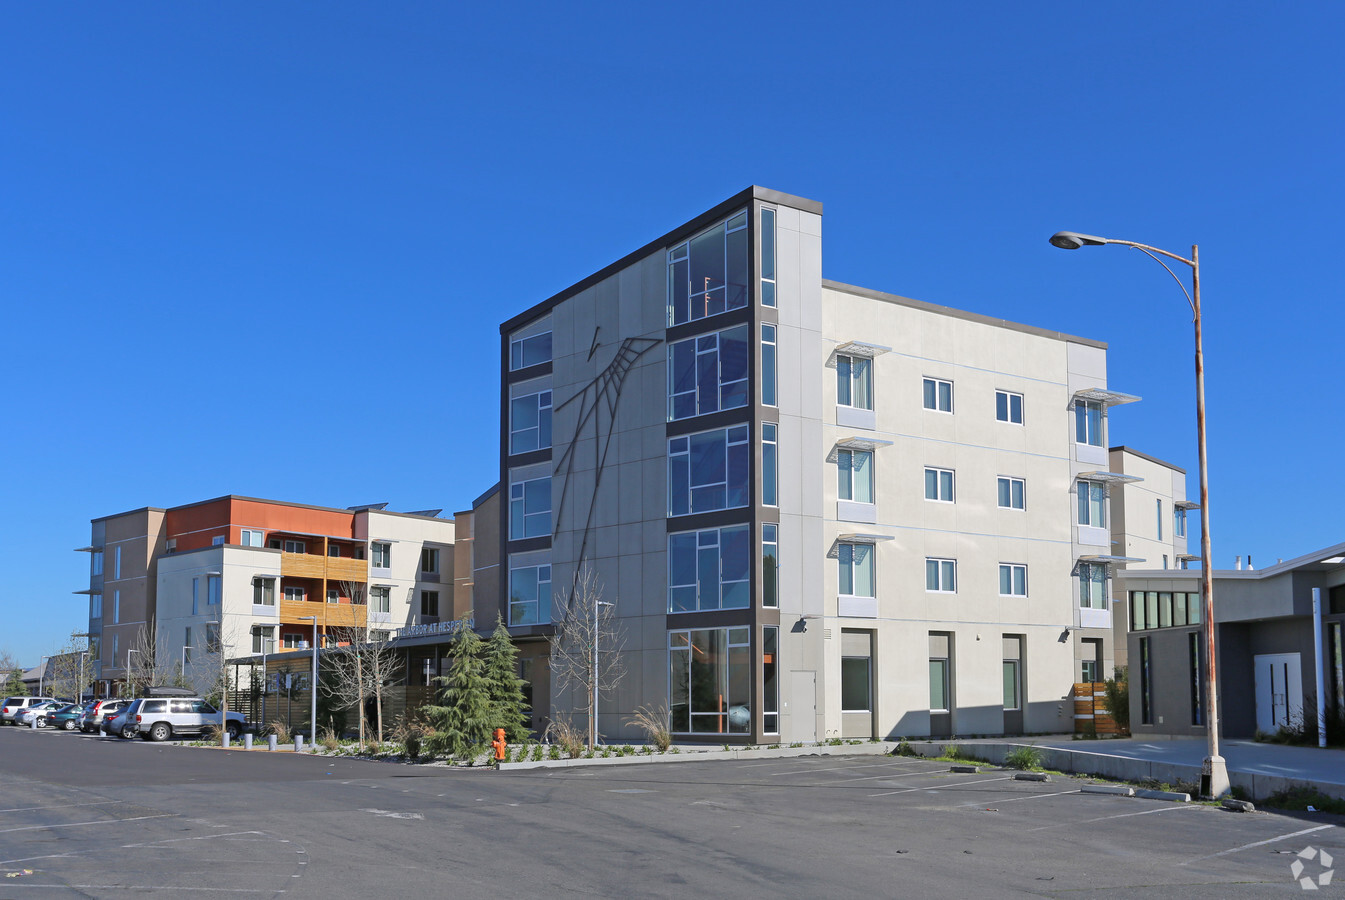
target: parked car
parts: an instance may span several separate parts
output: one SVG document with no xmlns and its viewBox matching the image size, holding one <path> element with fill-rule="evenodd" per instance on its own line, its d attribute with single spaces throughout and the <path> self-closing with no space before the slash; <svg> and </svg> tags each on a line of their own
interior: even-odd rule
<svg viewBox="0 0 1345 900">
<path fill-rule="evenodd" d="M 46 725 L 66 731 L 74 731 L 78 726 L 78 720 L 83 712 L 83 706 L 79 704 L 69 704 L 49 713 L 46 718 Z"/>
<path fill-rule="evenodd" d="M 135 699 L 122 708 L 103 717 L 100 730 L 105 733 L 128 739 L 138 734 L 134 717 L 140 706 L 144 701 L 140 699 Z"/>
<path fill-rule="evenodd" d="M 35 704 L 52 701 L 51 697 L 25 696 L 12 696 L 6 698 L 0 706 L 0 724 L 15 724 L 14 717 L 18 712 Z"/>
<path fill-rule="evenodd" d="M 185 698 L 147 698 L 141 701 L 133 719 L 141 738 L 161 741 L 183 734 L 199 735 L 211 726 L 218 727 L 221 722 L 221 712 L 201 697 Z M 225 714 L 225 729 L 231 738 L 237 738 L 246 724 L 246 717 L 239 713 L 231 712 Z"/>
<path fill-rule="evenodd" d="M 79 727 L 83 733 L 97 733 L 100 729 L 101 721 L 105 715 L 109 715 L 129 705 L 130 701 L 126 699 L 103 699 L 92 701 L 85 706 L 83 715 L 80 720 Z"/>
<path fill-rule="evenodd" d="M 37 727 L 44 727 L 46 723 L 46 716 L 65 705 L 62 701 L 48 699 L 28 706 L 17 711 L 14 716 L 14 724 L 25 727 L 30 727 L 36 719 Z"/>
</svg>

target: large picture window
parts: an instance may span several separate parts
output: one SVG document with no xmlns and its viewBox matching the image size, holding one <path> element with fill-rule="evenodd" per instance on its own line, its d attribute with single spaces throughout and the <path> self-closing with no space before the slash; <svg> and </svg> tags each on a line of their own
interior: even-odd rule
<svg viewBox="0 0 1345 900">
<path fill-rule="evenodd" d="M 669 420 L 676 420 L 726 409 L 745 407 L 748 399 L 748 347 L 749 328 L 746 324 L 730 329 L 677 342 L 668 346 L 668 368 Z"/>
<path fill-rule="evenodd" d="M 778 628 L 774 626 L 764 626 L 762 630 L 763 641 L 762 646 L 763 688 L 762 696 L 763 718 L 763 732 L 770 734 L 779 733 L 779 697 Z"/>
<path fill-rule="evenodd" d="M 510 572 L 510 597 L 509 622 L 510 626 L 544 624 L 550 623 L 551 599 L 551 565 L 545 564 L 513 568 Z"/>
<path fill-rule="evenodd" d="M 551 478 L 549 476 L 510 484 L 510 540 L 548 536 L 551 531 Z"/>
<path fill-rule="evenodd" d="M 1106 565 L 1091 563 L 1080 563 L 1078 567 L 1078 573 L 1080 588 L 1080 607 L 1085 608 L 1105 609 L 1107 605 L 1105 593 L 1106 581 Z"/>
<path fill-rule="evenodd" d="M 674 516 L 748 506 L 751 498 L 749 429 L 746 424 L 668 439 L 668 467 L 669 514 Z"/>
<path fill-rule="evenodd" d="M 510 453 L 522 453 L 552 447 L 552 392 L 547 390 L 511 399 L 511 414 Z"/>
<path fill-rule="evenodd" d="M 675 733 L 722 734 L 748 734 L 751 726 L 751 661 L 749 644 L 750 628 L 740 627 L 669 632 L 670 676 L 670 728 Z"/>
<path fill-rule="evenodd" d="M 747 280 L 748 264 L 748 242 L 747 215 L 745 211 L 668 251 L 669 301 L 669 323 L 675 325 L 747 306 L 749 296 Z"/>
<path fill-rule="evenodd" d="M 673 613 L 703 610 L 747 608 L 750 604 L 750 525 L 740 525 L 669 535 L 668 611 Z"/>
</svg>

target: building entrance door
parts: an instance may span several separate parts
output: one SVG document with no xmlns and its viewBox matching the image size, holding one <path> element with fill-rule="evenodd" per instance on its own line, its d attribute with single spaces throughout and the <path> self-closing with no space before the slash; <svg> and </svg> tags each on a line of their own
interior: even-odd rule
<svg viewBox="0 0 1345 900">
<path fill-rule="evenodd" d="M 790 671 L 789 694 L 786 700 L 786 709 L 788 714 L 786 739 L 791 742 L 813 742 L 817 740 L 816 721 L 816 674 L 811 671 Z"/>
<path fill-rule="evenodd" d="M 1268 734 L 1273 733 L 1283 726 L 1289 726 L 1292 720 L 1301 720 L 1303 706 L 1300 657 L 1299 652 L 1279 654 L 1261 654 L 1254 657 L 1254 681 L 1257 729 Z"/>
</svg>

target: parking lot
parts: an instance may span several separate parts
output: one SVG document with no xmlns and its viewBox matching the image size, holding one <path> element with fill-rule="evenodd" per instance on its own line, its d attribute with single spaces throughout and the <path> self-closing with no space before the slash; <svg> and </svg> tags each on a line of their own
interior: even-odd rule
<svg viewBox="0 0 1345 900">
<path fill-rule="evenodd" d="M 1046 783 L 1013 781 L 1010 771 L 951 774 L 946 762 L 864 755 L 498 772 L 259 752 L 225 751 L 0 728 L 0 871 L 0 897 L 238 894 L 328 897 L 425 896 L 748 896 L 771 892 L 793 897 L 990 896 L 1205 897 L 1303 895 L 1290 870 L 1296 853 L 1311 846 L 1345 861 L 1345 831 L 1324 817 L 1229 813 L 1213 807 L 1079 793 L 1082 781 L 1057 777 Z M 1316 896 L 1345 890 L 1345 878 Z"/>
</svg>

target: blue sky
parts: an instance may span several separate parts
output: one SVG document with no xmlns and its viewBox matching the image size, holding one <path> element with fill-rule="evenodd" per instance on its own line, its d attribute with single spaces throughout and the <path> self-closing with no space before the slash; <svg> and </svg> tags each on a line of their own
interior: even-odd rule
<svg viewBox="0 0 1345 900">
<path fill-rule="evenodd" d="M 1200 243 L 1206 319 L 1212 531 L 1217 566 L 1251 553 L 1259 567 L 1342 541 L 1341 417 L 1330 412 L 1345 317 L 1339 301 L 1342 117 L 1340 44 L 1345 8 L 1336 3 L 924 4 L 372 4 L 9 4 L 0 16 L 0 247 L 0 365 L 11 401 L 0 447 L 5 465 L 0 646 L 31 666 L 86 623 L 87 556 L 90 518 L 148 505 L 166 507 L 231 493 L 337 506 L 388 500 L 392 509 L 463 508 L 496 478 L 498 324 L 754 182 L 824 202 L 825 277 L 1110 342 L 1110 385 L 1145 399 L 1114 412 L 1111 438 L 1195 470 L 1191 325 L 1180 291 L 1155 263 L 1125 248 L 1059 252 L 1045 239 L 1060 228 L 1135 240 L 1183 253 Z M 1293 472 L 1312 502 L 1288 503 Z"/>
</svg>

